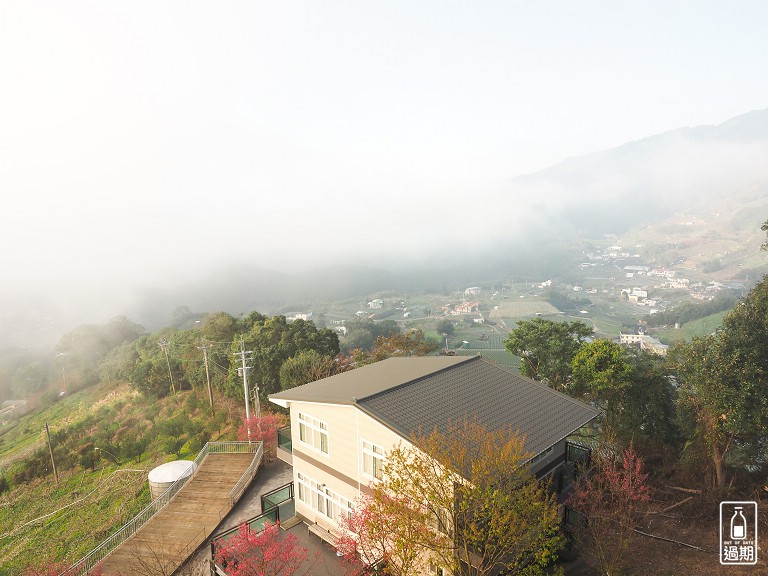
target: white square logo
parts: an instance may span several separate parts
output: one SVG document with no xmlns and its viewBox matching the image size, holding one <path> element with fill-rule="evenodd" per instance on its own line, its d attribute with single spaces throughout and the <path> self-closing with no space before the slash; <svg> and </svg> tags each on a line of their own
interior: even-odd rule
<svg viewBox="0 0 768 576">
<path fill-rule="evenodd" d="M 758 549 L 757 544 L 757 503 L 753 501 L 725 501 L 720 503 L 720 565 L 756 565 Z"/>
</svg>

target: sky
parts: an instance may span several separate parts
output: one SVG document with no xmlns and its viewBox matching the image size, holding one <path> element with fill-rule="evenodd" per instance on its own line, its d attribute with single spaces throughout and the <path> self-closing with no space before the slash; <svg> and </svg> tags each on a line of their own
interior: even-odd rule
<svg viewBox="0 0 768 576">
<path fill-rule="evenodd" d="M 461 2 L 433 1 L 144 1 L 0 0 L 0 308 L 11 308 L 37 294 L 56 297 L 61 307 L 94 307 L 98 301 L 116 313 L 142 287 L 187 281 L 226 264 L 248 264 L 288 270 L 349 261 L 373 263 L 379 258 L 415 258 L 421 249 L 466 242 L 457 231 L 470 218 L 490 217 L 497 231 L 521 226 L 516 214 L 493 214 L 493 207 L 472 200 L 510 194 L 509 181 L 559 162 L 679 127 L 716 124 L 749 111 L 767 107 L 768 3 L 760 1 L 491 1 Z M 530 197 L 513 198 L 524 215 Z"/>
</svg>

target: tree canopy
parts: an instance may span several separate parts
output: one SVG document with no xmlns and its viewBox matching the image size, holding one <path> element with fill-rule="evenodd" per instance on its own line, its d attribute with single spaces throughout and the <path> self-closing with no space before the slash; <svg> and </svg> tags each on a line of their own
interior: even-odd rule
<svg viewBox="0 0 768 576">
<path fill-rule="evenodd" d="M 375 560 L 383 554 L 390 562 L 391 574 L 413 574 L 413 564 L 427 560 L 452 572 L 477 576 L 496 573 L 500 568 L 516 573 L 536 573 L 552 561 L 560 541 L 556 502 L 545 486 L 537 481 L 524 464 L 529 457 L 524 448 L 524 440 L 512 429 L 489 430 L 483 423 L 466 419 L 451 424 L 446 431 L 414 436 L 412 444 L 402 444 L 386 454 L 383 479 L 371 485 L 372 501 L 360 513 L 364 516 L 365 542 L 372 543 L 377 549 L 364 551 L 364 556 Z"/>
<path fill-rule="evenodd" d="M 521 358 L 520 370 L 522 374 L 535 380 L 547 381 L 556 390 L 564 391 L 570 383 L 572 371 L 571 362 L 585 340 L 593 334 L 593 329 L 580 321 L 558 322 L 537 317 L 529 321 L 519 321 L 515 329 L 511 331 L 505 345 L 508 350 Z"/>
<path fill-rule="evenodd" d="M 716 485 L 722 487 L 726 484 L 725 471 L 726 459 L 735 447 L 751 456 L 752 461 L 765 462 L 764 443 L 768 426 L 768 356 L 765 352 L 768 347 L 768 277 L 765 277 L 724 319 L 722 329 L 717 333 L 676 345 L 669 354 L 679 380 L 680 412 L 690 415 L 695 422 L 690 431 L 693 436 L 690 447 L 704 447 L 710 456 Z"/>
</svg>

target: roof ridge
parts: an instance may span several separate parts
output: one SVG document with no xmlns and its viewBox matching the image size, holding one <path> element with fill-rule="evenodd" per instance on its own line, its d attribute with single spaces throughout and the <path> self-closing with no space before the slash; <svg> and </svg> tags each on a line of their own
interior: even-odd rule
<svg viewBox="0 0 768 576">
<path fill-rule="evenodd" d="M 474 356 L 471 356 L 464 360 L 455 363 L 428 374 L 424 374 L 406 382 L 401 383 L 395 386 L 382 390 L 361 398 L 355 398 L 355 404 L 358 404 L 363 401 L 372 399 L 376 397 L 411 385 L 424 379 L 433 377 L 441 373 L 459 366 L 463 366 L 471 361 L 482 358 L 478 355 Z"/>
</svg>

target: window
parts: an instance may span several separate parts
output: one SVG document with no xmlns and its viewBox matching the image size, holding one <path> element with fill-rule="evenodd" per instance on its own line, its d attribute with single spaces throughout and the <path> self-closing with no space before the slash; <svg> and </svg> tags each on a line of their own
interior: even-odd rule
<svg viewBox="0 0 768 576">
<path fill-rule="evenodd" d="M 316 511 L 337 523 L 345 516 L 349 519 L 353 511 L 353 505 L 350 500 L 339 495 L 332 490 L 301 473 L 297 473 L 298 485 L 297 491 L 299 500 Z"/>
<path fill-rule="evenodd" d="M 362 442 L 363 456 L 363 473 L 368 476 L 382 481 L 383 475 L 383 469 L 385 461 L 383 448 L 374 444 L 364 441 Z"/>
<path fill-rule="evenodd" d="M 326 423 L 303 413 L 298 413 L 299 429 L 299 439 L 301 443 L 321 452 L 327 455 L 329 452 L 329 447 L 328 428 Z"/>
<path fill-rule="evenodd" d="M 448 511 L 442 508 L 432 509 L 429 519 L 430 527 L 443 534 L 452 536 L 451 523 L 452 525 L 452 519 Z"/>
<path fill-rule="evenodd" d="M 434 563 L 430 562 L 429 567 L 429 573 L 430 575 L 439 576 L 445 576 L 445 572 L 443 568 L 434 564 Z"/>
<path fill-rule="evenodd" d="M 538 454 L 532 458 L 528 461 L 528 465 L 532 465 L 537 462 L 550 456 L 554 450 L 554 446 L 550 446 L 548 449 Z"/>
</svg>

